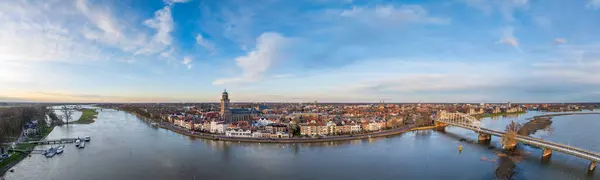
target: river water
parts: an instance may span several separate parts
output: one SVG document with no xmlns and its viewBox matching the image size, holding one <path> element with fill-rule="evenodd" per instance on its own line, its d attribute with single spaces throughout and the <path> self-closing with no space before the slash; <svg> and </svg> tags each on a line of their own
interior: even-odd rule
<svg viewBox="0 0 600 180">
<path fill-rule="evenodd" d="M 124 112 L 104 109 L 99 114 L 95 124 L 75 124 L 56 128 L 47 138 L 52 139 L 71 137 L 91 136 L 92 140 L 82 149 L 76 149 L 73 144 L 67 144 L 63 154 L 50 158 L 35 154 L 25 159 L 14 167 L 14 172 L 7 172 L 5 179 L 45 179 L 68 180 L 97 179 L 267 179 L 453 179 L 461 180 L 482 179 L 495 179 L 494 175 L 500 160 L 496 157 L 501 138 L 493 137 L 490 145 L 482 145 L 472 142 L 477 140 L 477 133 L 453 127 L 447 127 L 444 133 L 431 130 L 412 132 L 387 138 L 380 138 L 339 142 L 300 144 L 261 144 L 213 141 L 193 138 L 178 134 L 165 129 L 153 128 L 149 123 L 139 119 L 135 116 Z M 541 149 L 525 146 L 518 147 L 529 154 L 523 159 L 516 163 L 516 175 L 513 179 L 600 179 L 599 169 L 592 173 L 587 172 L 588 161 L 556 152 L 552 156 L 549 162 L 541 162 Z M 542 138 L 600 152 L 599 132 L 593 127 L 600 127 L 600 115 L 578 115 L 553 117 L 552 132 L 540 131 L 533 135 Z M 526 118 L 545 113 L 539 112 L 529 112 L 520 116 L 489 118 L 483 119 L 483 124 L 488 128 L 503 130 L 505 125 L 511 121 L 526 122 Z M 457 147 L 463 145 L 463 151 L 459 152 Z M 36 146 L 41 150 L 50 146 Z"/>
</svg>

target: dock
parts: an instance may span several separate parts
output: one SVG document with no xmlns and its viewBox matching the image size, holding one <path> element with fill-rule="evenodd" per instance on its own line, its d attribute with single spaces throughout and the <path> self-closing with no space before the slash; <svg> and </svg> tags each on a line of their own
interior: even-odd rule
<svg viewBox="0 0 600 180">
<path fill-rule="evenodd" d="M 83 141 L 83 138 L 64 138 L 60 139 L 53 139 L 47 140 L 33 141 L 21 142 L 18 144 L 35 144 L 39 145 L 48 144 L 58 144 L 73 143 L 78 139 Z"/>
</svg>

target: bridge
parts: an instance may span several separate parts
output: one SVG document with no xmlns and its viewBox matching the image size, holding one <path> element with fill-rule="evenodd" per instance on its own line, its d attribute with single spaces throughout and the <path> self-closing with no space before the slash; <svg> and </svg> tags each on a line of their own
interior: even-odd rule
<svg viewBox="0 0 600 180">
<path fill-rule="evenodd" d="M 48 140 L 34 141 L 21 142 L 18 144 L 39 144 L 37 145 L 46 144 L 57 144 L 70 143 L 74 143 L 77 139 L 84 140 L 80 138 L 63 138 L 61 139 L 52 139 Z"/>
<path fill-rule="evenodd" d="M 550 158 L 552 151 L 556 151 L 571 155 L 591 161 L 588 168 L 588 171 L 593 171 L 596 166 L 596 162 L 600 162 L 600 153 L 590 151 L 571 146 L 544 140 L 527 136 L 516 135 L 515 138 L 518 142 L 538 147 L 543 149 L 542 158 Z M 480 120 L 463 113 L 452 113 L 441 111 L 436 116 L 435 121 L 437 126 L 442 127 L 446 125 L 459 127 L 477 132 L 479 135 L 478 139 L 481 141 L 489 141 L 493 135 L 494 136 L 502 137 L 506 132 L 497 131 L 485 128 L 481 126 Z M 504 144 L 502 148 L 506 148 Z"/>
</svg>

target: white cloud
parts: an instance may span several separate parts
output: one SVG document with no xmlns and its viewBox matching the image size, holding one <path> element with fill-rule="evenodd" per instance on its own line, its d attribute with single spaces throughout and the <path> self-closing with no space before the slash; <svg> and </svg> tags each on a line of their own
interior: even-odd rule
<svg viewBox="0 0 600 180">
<path fill-rule="evenodd" d="M 136 52 L 136 54 L 154 54 L 160 52 L 164 50 L 170 46 L 172 42 L 172 38 L 170 33 L 173 31 L 173 19 L 171 15 L 171 6 L 165 6 L 164 8 L 155 12 L 154 18 L 144 21 L 144 24 L 149 27 L 155 29 L 156 32 L 149 43 L 143 48 Z"/>
<path fill-rule="evenodd" d="M 214 44 L 208 40 L 204 38 L 201 34 L 198 34 L 196 37 L 196 42 L 201 46 L 207 49 L 211 54 L 215 54 L 216 53 L 216 49 Z"/>
<path fill-rule="evenodd" d="M 167 5 L 171 5 L 177 3 L 185 3 L 189 1 L 187 0 L 163 0 Z"/>
<path fill-rule="evenodd" d="M 521 51 L 518 40 L 513 36 L 513 31 L 514 31 L 513 27 L 507 27 L 503 29 L 502 30 L 502 36 L 500 40 L 496 43 L 500 43 L 507 44 L 513 47 L 519 51 Z"/>
<path fill-rule="evenodd" d="M 102 43 L 102 44 L 119 48 L 124 51 L 131 52 L 139 48 L 145 44 L 146 36 L 145 34 L 140 34 L 135 28 L 121 28 L 125 22 L 120 22 L 110 14 L 109 10 L 100 8 L 90 7 L 86 0 L 76 0 L 75 5 L 76 9 L 88 20 L 80 31 L 84 37 L 90 40 Z M 126 31 L 128 29 L 131 31 Z"/>
<path fill-rule="evenodd" d="M 554 41 L 555 44 L 563 44 L 567 43 L 567 39 L 563 38 L 555 38 Z"/>
<path fill-rule="evenodd" d="M 528 0 L 463 0 L 463 2 L 470 6 L 478 9 L 482 11 L 488 15 L 492 14 L 495 10 L 501 14 L 506 21 L 511 22 L 515 21 L 514 14 L 515 11 L 528 8 Z"/>
<path fill-rule="evenodd" d="M 450 19 L 446 18 L 436 17 L 431 17 L 426 10 L 422 7 L 418 5 L 404 5 L 397 7 L 390 5 L 378 5 L 374 7 L 356 7 L 356 6 L 349 10 L 345 10 L 340 13 L 341 16 L 348 17 L 357 18 L 357 20 L 365 22 L 382 21 L 386 23 L 413 22 L 417 23 L 436 24 L 446 24 L 450 22 Z"/>
<path fill-rule="evenodd" d="M 254 50 L 249 52 L 247 55 L 238 57 L 235 60 L 237 66 L 241 68 L 243 73 L 240 77 L 218 79 L 213 82 L 213 84 L 241 83 L 246 82 L 255 82 L 260 80 L 267 71 L 271 67 L 273 63 L 277 61 L 282 60 L 283 56 L 282 52 L 285 47 L 289 44 L 289 39 L 277 33 L 271 32 L 267 32 L 258 37 L 256 46 Z"/>
<path fill-rule="evenodd" d="M 174 52 L 174 48 L 169 49 L 171 50 L 164 51 L 160 53 L 160 57 L 161 56 L 165 58 L 169 58 L 172 57 L 172 56 Z"/>
<path fill-rule="evenodd" d="M 600 8 L 600 0 L 590 0 L 586 6 L 587 8 L 596 9 Z"/>
<path fill-rule="evenodd" d="M 273 75 L 273 78 L 284 78 L 293 77 L 294 75 L 295 74 L 291 74 L 287 73 L 288 74 L 279 74 Z"/>
<path fill-rule="evenodd" d="M 188 70 L 192 68 L 193 64 L 192 66 L 193 59 L 191 58 L 193 57 L 187 56 L 183 58 L 182 64 L 186 65 Z"/>
<path fill-rule="evenodd" d="M 53 1 L 49 1 L 43 4 L 26 1 L 0 1 L 0 28 L 0 61 L 12 61 L 20 63 L 27 63 L 31 61 L 56 61 L 71 62 L 71 60 L 97 60 L 102 59 L 103 49 L 93 42 L 87 41 L 81 36 L 73 36 L 73 34 L 78 34 L 78 29 L 68 26 L 73 23 L 81 23 L 86 22 L 86 19 L 76 16 L 70 16 L 70 12 L 74 10 L 74 4 L 63 4 Z"/>
</svg>

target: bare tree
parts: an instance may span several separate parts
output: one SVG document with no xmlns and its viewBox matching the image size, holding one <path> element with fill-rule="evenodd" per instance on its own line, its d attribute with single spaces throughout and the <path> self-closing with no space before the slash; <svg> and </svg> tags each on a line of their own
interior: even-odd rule
<svg viewBox="0 0 600 180">
<path fill-rule="evenodd" d="M 73 110 L 68 108 L 67 106 L 63 106 L 61 110 L 63 113 L 62 117 L 63 119 L 66 123 L 68 126 L 69 121 L 73 120 L 72 119 L 72 116 Z"/>
<path fill-rule="evenodd" d="M 511 149 L 516 146 L 517 142 L 516 138 L 517 134 L 517 133 L 522 127 L 522 125 L 517 122 L 512 121 L 511 123 L 506 126 L 505 131 L 506 131 L 504 135 L 502 137 L 502 145 L 508 149 Z"/>
</svg>

